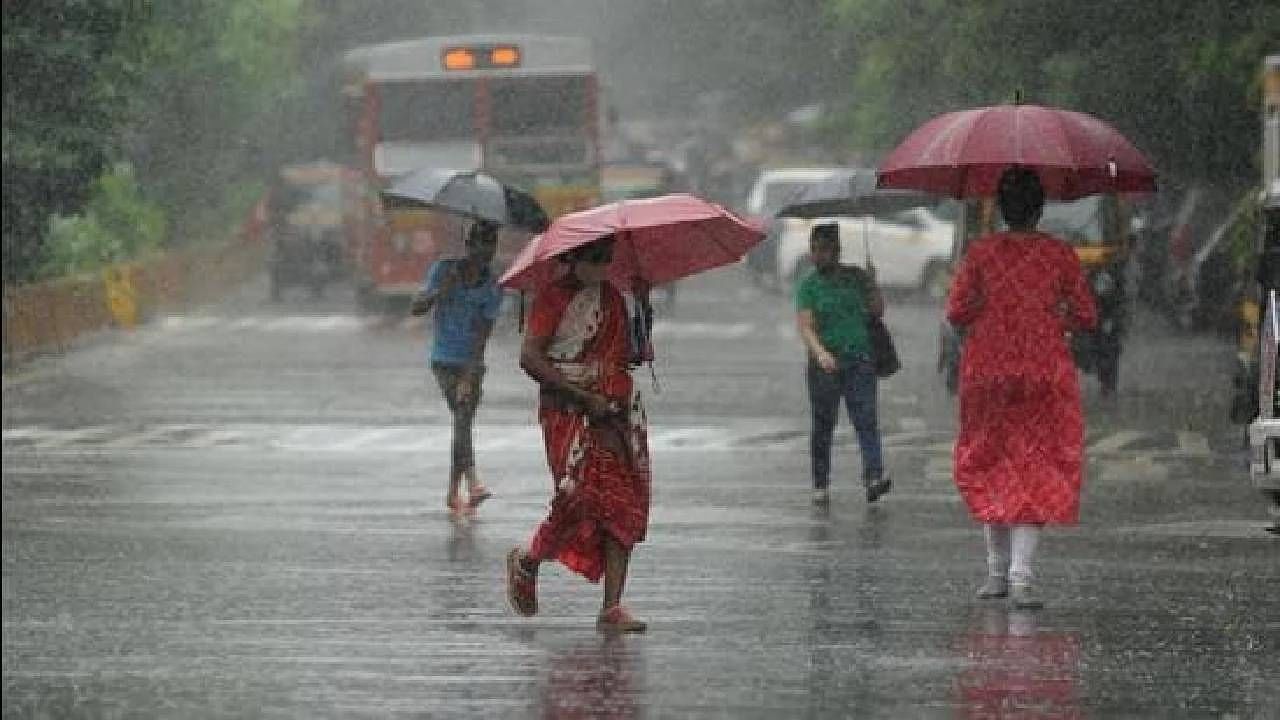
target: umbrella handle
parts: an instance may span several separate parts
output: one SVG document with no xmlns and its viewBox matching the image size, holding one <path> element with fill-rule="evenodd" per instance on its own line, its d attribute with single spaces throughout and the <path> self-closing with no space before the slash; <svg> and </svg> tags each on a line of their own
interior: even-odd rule
<svg viewBox="0 0 1280 720">
<path fill-rule="evenodd" d="M 867 270 L 874 278 L 874 268 L 872 255 L 870 250 L 869 237 L 868 218 L 863 217 L 863 231 L 864 251 L 866 260 Z"/>
</svg>

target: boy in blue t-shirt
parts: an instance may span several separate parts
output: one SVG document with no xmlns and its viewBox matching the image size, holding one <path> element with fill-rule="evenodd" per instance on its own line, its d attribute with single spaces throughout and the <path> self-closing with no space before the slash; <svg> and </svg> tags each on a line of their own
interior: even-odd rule
<svg viewBox="0 0 1280 720">
<path fill-rule="evenodd" d="M 451 511 L 473 510 L 493 494 L 477 479 L 472 444 L 472 425 L 480 399 L 485 367 L 483 361 L 485 348 L 501 306 L 502 295 L 490 267 L 496 250 L 498 225 L 478 220 L 472 227 L 466 242 L 466 258 L 436 261 L 428 270 L 423 288 L 414 299 L 411 309 L 412 315 L 425 315 L 434 308 L 434 332 L 430 356 L 430 365 L 453 418 L 451 468 L 446 504 Z M 461 482 L 465 476 L 469 495 L 464 506 L 461 494 Z"/>
</svg>

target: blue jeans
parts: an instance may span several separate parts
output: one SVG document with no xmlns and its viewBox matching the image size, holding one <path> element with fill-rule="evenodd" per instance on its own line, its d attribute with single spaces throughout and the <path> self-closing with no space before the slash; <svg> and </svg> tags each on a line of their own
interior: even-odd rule
<svg viewBox="0 0 1280 720">
<path fill-rule="evenodd" d="M 877 408 L 877 379 L 871 359 L 864 354 L 840 359 L 838 369 L 832 373 L 825 372 L 810 358 L 806 374 L 811 409 L 812 425 L 810 446 L 814 487 L 822 489 L 829 485 L 832 436 L 838 416 L 839 402 L 843 398 L 856 432 L 862 455 L 864 484 L 883 476 L 883 460 Z"/>
</svg>

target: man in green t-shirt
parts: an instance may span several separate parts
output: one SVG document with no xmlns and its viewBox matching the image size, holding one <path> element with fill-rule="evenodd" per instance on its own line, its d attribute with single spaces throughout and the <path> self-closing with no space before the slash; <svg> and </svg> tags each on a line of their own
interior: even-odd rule
<svg viewBox="0 0 1280 720">
<path fill-rule="evenodd" d="M 810 255 L 814 268 L 796 285 L 795 298 L 800 334 L 808 354 L 807 383 L 812 412 L 811 455 L 815 503 L 827 503 L 832 436 L 837 418 L 840 399 L 844 399 L 860 445 L 863 464 L 863 478 L 868 502 L 874 502 L 891 488 L 891 481 L 884 471 L 877 408 L 877 380 L 867 322 L 869 317 L 883 315 L 884 302 L 872 274 L 859 268 L 840 264 L 839 227 L 834 223 L 822 223 L 811 228 Z"/>
</svg>

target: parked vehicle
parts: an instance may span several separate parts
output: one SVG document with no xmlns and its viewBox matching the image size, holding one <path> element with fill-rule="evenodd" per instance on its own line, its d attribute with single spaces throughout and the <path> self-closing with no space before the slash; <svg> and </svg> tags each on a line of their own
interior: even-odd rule
<svg viewBox="0 0 1280 720">
<path fill-rule="evenodd" d="M 349 249 L 365 227 L 365 201 L 359 189 L 358 175 L 330 163 L 320 162 L 285 167 L 268 197 L 267 258 L 270 298 L 279 302 L 288 286 L 307 287 L 314 298 L 322 296 L 328 284 L 346 277 L 349 271 Z"/>
<path fill-rule="evenodd" d="M 841 263 L 865 266 L 868 254 L 873 259 L 878 283 L 885 288 L 920 291 L 937 300 L 945 295 L 949 280 L 950 263 L 955 237 L 955 225 L 944 217 L 944 211 L 937 205 L 930 207 L 918 206 L 883 216 L 842 217 L 805 220 L 782 218 L 779 222 L 776 271 L 779 284 L 787 288 L 793 285 L 811 265 L 808 258 L 810 230 L 815 223 L 835 221 L 840 227 Z"/>
<path fill-rule="evenodd" d="M 747 199 L 746 214 L 762 222 L 766 231 L 766 238 L 747 255 L 746 266 L 753 280 L 762 287 L 778 289 L 784 286 L 778 279 L 788 277 L 778 271 L 779 243 L 783 234 L 792 232 L 804 222 L 790 219 L 778 219 L 774 216 L 780 209 L 833 184 L 845 183 L 851 193 L 856 190 L 855 185 L 861 177 L 869 177 L 871 184 L 867 189 L 874 186 L 874 171 L 842 167 L 789 167 L 769 169 L 762 171 L 753 186 Z"/>
<path fill-rule="evenodd" d="M 1104 394 L 1114 394 L 1118 385 L 1120 361 L 1128 318 L 1127 265 L 1131 240 L 1131 229 L 1124 202 L 1114 195 L 1092 195 L 1070 202 L 1047 202 L 1038 227 L 1074 246 L 1098 309 L 1098 324 L 1095 330 L 1076 333 L 1070 339 L 1077 367 L 1097 376 Z M 964 202 L 960 219 L 955 224 L 957 235 L 952 262 L 957 265 L 972 240 L 991 232 L 1005 229 L 992 199 Z M 958 390 L 959 361 L 964 340 L 956 329 L 944 322 L 940 329 L 939 352 L 939 371 L 943 374 L 946 387 L 952 394 Z"/>
</svg>

